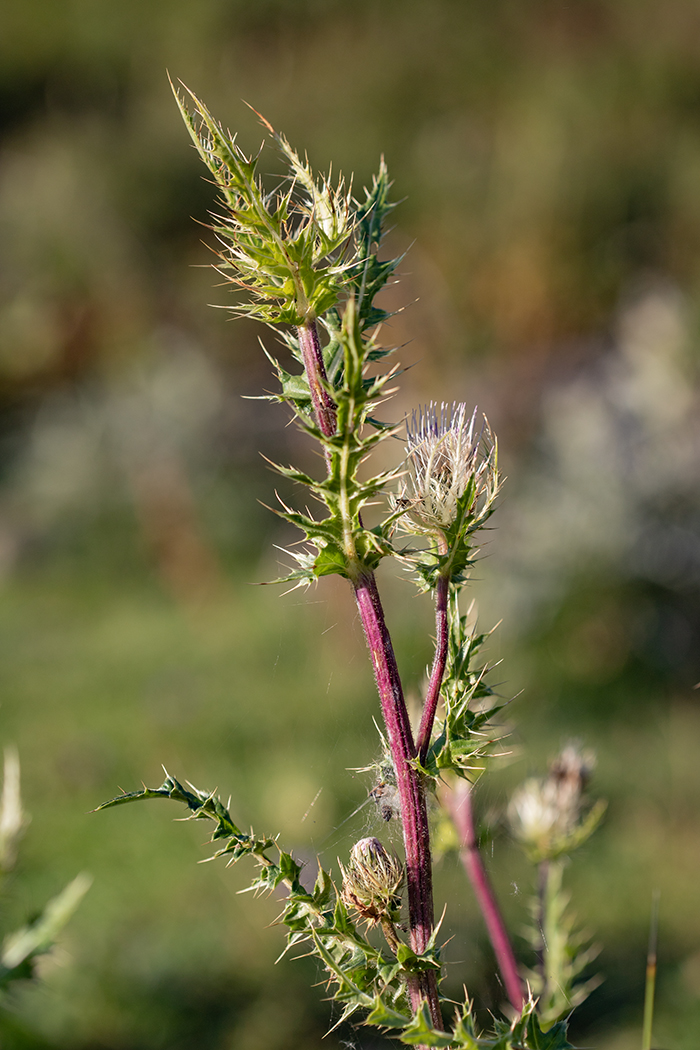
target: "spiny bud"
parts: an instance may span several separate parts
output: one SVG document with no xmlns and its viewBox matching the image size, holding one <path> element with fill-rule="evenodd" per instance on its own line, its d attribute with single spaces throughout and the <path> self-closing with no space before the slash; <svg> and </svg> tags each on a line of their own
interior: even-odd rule
<svg viewBox="0 0 700 1050">
<path fill-rule="evenodd" d="M 404 875 L 403 866 L 396 856 L 389 853 L 377 838 L 367 837 L 358 841 L 352 848 L 347 869 L 340 865 L 343 878 L 341 893 L 342 900 L 347 906 L 355 909 L 363 920 L 376 923 L 385 918 L 394 918 L 401 905 L 401 891 Z"/>
<path fill-rule="evenodd" d="M 595 756 L 590 752 L 584 752 L 569 744 L 552 763 L 546 778 L 531 778 L 525 781 L 512 797 L 508 810 L 508 817 L 514 834 L 535 860 L 552 858 L 581 844 L 592 832 L 602 816 L 605 804 L 599 801 L 584 818 L 584 791 L 595 764 Z"/>
<path fill-rule="evenodd" d="M 498 474 L 496 464 L 496 445 L 486 419 L 480 431 L 475 433 L 476 409 L 468 416 L 465 403 L 441 404 L 431 402 L 429 406 L 413 412 L 410 425 L 407 420 L 407 457 L 408 479 L 399 499 L 406 507 L 409 516 L 422 532 L 448 529 L 460 514 L 469 514 L 478 519 L 486 515 L 495 497 L 498 487 Z M 471 486 L 471 496 L 466 507 L 460 507 L 460 501 Z"/>
</svg>

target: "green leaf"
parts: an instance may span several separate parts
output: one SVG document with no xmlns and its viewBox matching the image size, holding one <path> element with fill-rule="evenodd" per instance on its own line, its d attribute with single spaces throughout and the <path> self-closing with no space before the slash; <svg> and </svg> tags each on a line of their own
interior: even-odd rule
<svg viewBox="0 0 700 1050">
<path fill-rule="evenodd" d="M 452 1047 L 454 1040 L 453 1034 L 439 1031 L 433 1028 L 427 1004 L 424 1003 L 414 1016 L 412 1020 L 400 1034 L 401 1041 L 410 1045 L 420 1045 L 430 1047 Z"/>
<path fill-rule="evenodd" d="M 414 951 L 406 944 L 400 944 L 397 950 L 396 954 L 398 962 L 405 968 L 408 969 L 414 968 L 417 961 L 417 957 Z"/>
<path fill-rule="evenodd" d="M 332 882 L 329 874 L 319 865 L 318 873 L 313 893 L 313 902 L 319 909 L 327 905 L 332 895 Z"/>
<path fill-rule="evenodd" d="M 333 918 L 334 931 L 354 938 L 356 935 L 356 929 L 349 917 L 348 911 L 342 900 L 339 897 L 336 901 Z"/>
<path fill-rule="evenodd" d="M 479 1047 L 484 1045 L 482 1041 L 478 1038 L 472 1014 L 472 1007 L 470 1002 L 467 1002 L 457 1016 L 453 1032 L 454 1042 L 461 1050 L 479 1050 Z"/>
<path fill-rule="evenodd" d="M 301 871 L 301 865 L 298 864 L 289 853 L 281 852 L 280 856 L 279 865 L 281 879 L 287 881 L 292 884 L 298 883 L 298 878 Z"/>
<path fill-rule="evenodd" d="M 388 1028 L 403 1028 L 410 1023 L 410 1018 L 389 1006 L 380 995 L 377 995 L 372 1009 L 365 1020 L 365 1024 Z"/>
<path fill-rule="evenodd" d="M 529 1050 L 573 1050 L 573 1045 L 567 1040 L 567 1025 L 565 1021 L 559 1021 L 546 1032 L 542 1031 L 537 1017 L 534 1013 L 529 1017 L 525 1042 Z"/>
<path fill-rule="evenodd" d="M 513 1022 L 511 1029 L 513 1042 L 517 1050 L 563 1050 L 576 1050 L 568 1040 L 567 1035 L 568 1023 L 563 1020 L 558 1022 L 543 1032 L 536 1010 L 537 1002 L 531 998 L 525 1005 L 521 1017 Z"/>
</svg>

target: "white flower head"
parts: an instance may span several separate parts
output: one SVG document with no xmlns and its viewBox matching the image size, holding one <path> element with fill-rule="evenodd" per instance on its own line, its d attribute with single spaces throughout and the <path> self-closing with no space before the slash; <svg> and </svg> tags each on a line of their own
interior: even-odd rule
<svg viewBox="0 0 700 1050">
<path fill-rule="evenodd" d="M 472 498 L 467 511 L 478 518 L 485 516 L 496 494 L 498 483 L 495 442 L 485 416 L 481 429 L 476 429 L 476 407 L 470 416 L 464 403 L 433 403 L 412 413 L 411 422 L 407 421 L 407 478 L 400 499 L 413 521 L 424 531 L 447 530 L 455 521 L 460 511 L 459 503 L 473 480 Z"/>
<path fill-rule="evenodd" d="M 526 843 L 537 846 L 547 842 L 557 831 L 566 830 L 561 827 L 566 818 L 559 808 L 556 787 L 548 779 L 530 778 L 521 785 L 512 797 L 508 810 L 509 819 L 515 835 Z"/>
<path fill-rule="evenodd" d="M 595 764 L 595 757 L 590 751 L 582 751 L 573 745 L 568 745 L 552 763 L 547 778 L 529 778 L 515 791 L 508 808 L 508 816 L 514 835 L 528 848 L 540 857 L 553 856 L 573 840 L 577 831 L 582 825 L 583 793 Z"/>
</svg>

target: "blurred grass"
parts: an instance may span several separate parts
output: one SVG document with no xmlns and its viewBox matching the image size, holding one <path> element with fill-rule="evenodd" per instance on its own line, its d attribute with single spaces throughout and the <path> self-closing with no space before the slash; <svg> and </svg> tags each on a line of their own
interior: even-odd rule
<svg viewBox="0 0 700 1050">
<path fill-rule="evenodd" d="M 87 812 L 123 787 L 162 780 L 161 762 L 179 776 L 232 795 L 237 820 L 277 832 L 298 849 L 310 850 L 309 841 L 321 841 L 364 791 L 344 768 L 365 761 L 360 740 L 372 695 L 337 673 L 354 655 L 333 650 L 318 661 L 305 643 L 306 631 L 297 600 L 282 601 L 269 589 L 248 589 L 244 603 L 236 592 L 201 610 L 184 613 L 142 582 L 82 578 L 25 580 L 7 589 L 1 603 L 3 646 L 3 736 L 16 741 L 22 756 L 26 803 L 33 816 L 14 904 L 19 914 L 79 866 L 95 873 L 97 887 L 68 935 L 74 963 L 59 980 L 64 1000 L 45 1005 L 44 1025 L 58 1024 L 71 1045 L 88 1045 L 99 1036 L 105 1045 L 140 1045 L 141 1040 L 171 1045 L 159 1025 L 177 1025 L 178 1008 L 200 1011 L 198 1023 L 208 1027 L 206 997 L 216 1000 L 226 1022 L 252 994 L 263 1016 L 281 994 L 282 976 L 267 974 L 281 946 L 277 931 L 264 931 L 275 914 L 275 902 L 251 902 L 233 895 L 246 881 L 244 874 L 197 866 L 206 836 L 201 824 L 173 828 L 169 819 L 182 814 L 157 806 L 97 815 Z M 271 1045 L 292 1046 L 304 1034 L 282 1017 Z M 284 963 L 285 978 L 296 988 L 302 979 Z M 295 996 L 288 989 L 282 996 L 293 1016 Z M 321 787 L 323 791 L 304 825 L 303 818 Z M 156 1031 L 147 1035 L 165 995 Z M 312 623 L 328 614 L 309 608 Z"/>
</svg>

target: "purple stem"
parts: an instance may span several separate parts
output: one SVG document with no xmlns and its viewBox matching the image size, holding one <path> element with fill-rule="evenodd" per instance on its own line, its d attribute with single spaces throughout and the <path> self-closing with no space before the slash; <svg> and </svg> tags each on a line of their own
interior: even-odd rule
<svg viewBox="0 0 700 1050">
<path fill-rule="evenodd" d="M 432 886 L 432 869 L 426 799 L 421 777 L 410 763 L 417 756 L 397 664 L 374 575 L 363 572 L 353 582 L 357 603 L 371 656 L 395 771 L 400 801 L 406 861 L 406 873 L 411 947 L 417 954 L 426 951 L 434 925 Z M 327 379 L 315 320 L 296 329 L 317 423 L 324 436 L 331 437 L 337 432 L 337 416 L 335 405 L 326 388 Z M 424 1001 L 428 1003 L 432 1024 L 444 1031 L 435 971 L 425 971 L 408 980 L 407 985 L 413 1011 L 419 1010 Z"/>
<path fill-rule="evenodd" d="M 325 437 L 331 437 L 336 433 L 337 415 L 334 402 L 324 385 L 327 381 L 326 372 L 322 354 L 316 321 L 312 320 L 297 328 L 299 345 L 310 389 L 312 403 L 319 428 Z"/>
<path fill-rule="evenodd" d="M 477 898 L 502 977 L 508 998 L 514 1010 L 520 1014 L 524 1004 L 522 987 L 513 950 L 489 879 L 479 851 L 475 831 L 471 797 L 472 789 L 468 782 L 461 779 L 454 789 L 445 789 L 446 803 L 456 827 L 461 845 L 460 856 Z"/>
<path fill-rule="evenodd" d="M 432 885 L 432 872 L 426 799 L 421 777 L 410 762 L 417 756 L 392 642 L 387 628 L 374 574 L 364 572 L 354 583 L 356 598 L 373 666 L 396 776 L 401 808 L 406 864 L 410 943 L 416 953 L 425 952 L 434 927 Z M 410 980 L 407 987 L 414 1012 L 427 1000 L 433 1025 L 444 1031 L 435 971 L 427 971 Z"/>
<path fill-rule="evenodd" d="M 436 593 L 436 647 L 428 690 L 423 710 L 416 747 L 420 762 L 424 765 L 428 750 L 443 678 L 447 659 L 449 631 L 448 626 L 448 610 L 449 576 L 440 575 L 437 582 Z"/>
</svg>

